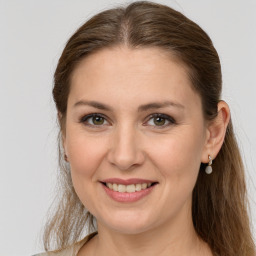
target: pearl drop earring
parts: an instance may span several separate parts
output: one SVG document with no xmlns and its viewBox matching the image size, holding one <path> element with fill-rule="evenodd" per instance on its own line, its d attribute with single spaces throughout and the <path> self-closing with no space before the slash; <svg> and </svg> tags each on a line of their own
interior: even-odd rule
<svg viewBox="0 0 256 256">
<path fill-rule="evenodd" d="M 205 170 L 206 174 L 211 174 L 212 172 L 212 159 L 210 155 L 209 154 L 209 158 L 208 156 L 209 160 L 208 165 Z"/>
</svg>

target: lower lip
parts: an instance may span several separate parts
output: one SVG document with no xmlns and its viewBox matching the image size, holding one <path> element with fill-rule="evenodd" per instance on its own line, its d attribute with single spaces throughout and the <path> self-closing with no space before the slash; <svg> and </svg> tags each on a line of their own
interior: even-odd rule
<svg viewBox="0 0 256 256">
<path fill-rule="evenodd" d="M 114 200 L 118 202 L 134 202 L 138 201 L 143 198 L 145 197 L 154 189 L 155 185 L 143 190 L 130 193 L 128 192 L 120 192 L 114 191 L 110 189 L 103 184 L 102 185 L 103 187 L 108 196 L 109 196 Z"/>
</svg>

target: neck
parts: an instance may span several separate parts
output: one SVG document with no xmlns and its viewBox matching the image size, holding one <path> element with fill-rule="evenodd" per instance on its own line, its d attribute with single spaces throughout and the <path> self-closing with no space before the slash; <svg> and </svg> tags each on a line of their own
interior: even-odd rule
<svg viewBox="0 0 256 256">
<path fill-rule="evenodd" d="M 184 216 L 175 220 L 170 220 L 170 223 L 165 223 L 161 226 L 136 234 L 127 234 L 111 230 L 98 223 L 98 236 L 95 237 L 94 244 L 94 255 L 109 255 L 113 256 L 120 255 L 124 256 L 133 255 L 146 255 L 151 256 L 156 255 L 160 256 L 171 255 L 173 256 L 194 255 L 198 256 L 203 255 L 205 256 L 212 255 L 208 247 L 197 235 L 194 229 L 192 221 L 192 216 L 186 216 L 186 222 L 184 222 Z"/>
</svg>

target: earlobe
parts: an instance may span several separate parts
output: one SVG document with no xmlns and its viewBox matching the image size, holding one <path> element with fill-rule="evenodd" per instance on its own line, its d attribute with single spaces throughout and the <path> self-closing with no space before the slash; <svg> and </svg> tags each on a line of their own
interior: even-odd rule
<svg viewBox="0 0 256 256">
<path fill-rule="evenodd" d="M 214 159 L 217 155 L 221 148 L 224 141 L 225 136 L 227 127 L 230 120 L 230 111 L 227 103 L 221 100 L 218 104 L 218 113 L 214 120 L 210 121 L 207 128 L 207 135 L 208 133 L 207 140 L 205 146 L 204 152 L 202 156 L 202 162 L 204 163 L 208 163 L 209 159 L 208 160 L 209 155 Z"/>
<path fill-rule="evenodd" d="M 68 158 L 66 144 L 65 128 L 65 126 L 63 124 L 63 115 L 62 113 L 58 111 L 58 119 L 60 126 L 61 130 L 60 135 L 62 146 L 64 153 L 63 151 L 64 156 L 63 156 L 65 161 L 68 162 Z"/>
<path fill-rule="evenodd" d="M 66 139 L 64 134 L 61 135 L 62 139 L 63 152 L 64 150 L 63 155 L 64 153 L 64 159 L 66 162 L 70 162 L 68 160 L 68 155 L 66 145 Z"/>
</svg>

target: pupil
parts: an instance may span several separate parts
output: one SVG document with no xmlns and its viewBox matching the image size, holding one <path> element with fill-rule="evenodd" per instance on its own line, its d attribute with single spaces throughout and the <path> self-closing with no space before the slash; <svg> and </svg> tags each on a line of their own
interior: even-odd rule
<svg viewBox="0 0 256 256">
<path fill-rule="evenodd" d="M 94 117 L 94 124 L 98 125 L 96 124 L 102 124 L 103 118 L 101 117 Z"/>
<path fill-rule="evenodd" d="M 155 118 L 155 124 L 158 125 L 163 125 L 165 123 L 165 119 L 160 117 L 156 117 L 158 118 Z"/>
</svg>

